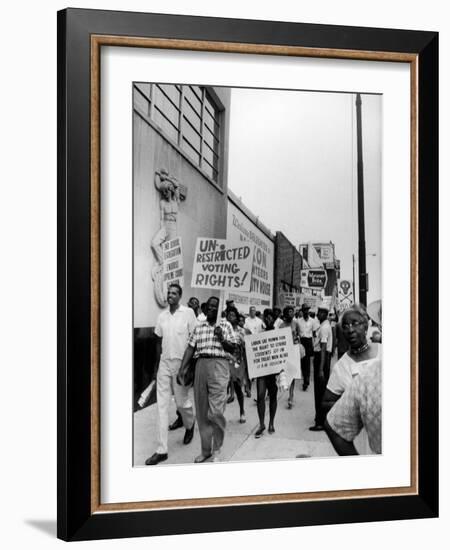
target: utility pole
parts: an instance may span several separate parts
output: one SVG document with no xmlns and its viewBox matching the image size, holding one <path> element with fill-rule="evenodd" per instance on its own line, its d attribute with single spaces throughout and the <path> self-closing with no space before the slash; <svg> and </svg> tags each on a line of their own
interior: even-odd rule
<svg viewBox="0 0 450 550">
<path fill-rule="evenodd" d="M 368 276 L 366 272 L 366 255 L 365 232 L 364 188 L 363 171 L 362 138 L 361 107 L 361 96 L 358 92 L 356 95 L 356 114 L 357 136 L 357 188 L 358 210 L 358 253 L 359 283 L 359 301 L 362 305 L 367 306 Z"/>
<path fill-rule="evenodd" d="M 356 303 L 355 286 L 355 256 L 356 255 L 352 254 L 352 259 L 353 277 L 353 303 Z"/>
</svg>

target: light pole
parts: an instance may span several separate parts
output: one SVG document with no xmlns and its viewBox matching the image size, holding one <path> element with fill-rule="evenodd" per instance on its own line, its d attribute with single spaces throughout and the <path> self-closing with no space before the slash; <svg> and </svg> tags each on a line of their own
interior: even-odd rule
<svg viewBox="0 0 450 550">
<path fill-rule="evenodd" d="M 353 285 L 353 297 L 354 303 L 356 298 L 355 291 L 355 254 L 352 254 L 352 264 L 353 282 L 352 287 Z M 368 291 L 368 275 L 367 273 L 365 278 L 366 286 L 366 291 Z M 365 255 L 367 256 L 366 257 L 370 256 L 372 257 L 376 257 L 378 253 L 370 253 Z"/>
<path fill-rule="evenodd" d="M 357 186 L 358 208 L 358 242 L 359 300 L 362 305 L 367 306 L 367 289 L 366 256 L 365 233 L 364 189 L 363 168 L 362 137 L 361 104 L 361 95 L 357 92 L 356 97 L 357 155 Z"/>
<path fill-rule="evenodd" d="M 353 281 L 353 302 L 355 303 L 356 296 L 355 295 L 355 256 L 356 255 L 352 254 L 352 263 Z"/>
</svg>

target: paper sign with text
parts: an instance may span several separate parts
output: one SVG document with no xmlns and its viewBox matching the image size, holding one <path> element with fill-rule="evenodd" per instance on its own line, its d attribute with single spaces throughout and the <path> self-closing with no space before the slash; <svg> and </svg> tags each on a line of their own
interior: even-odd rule
<svg viewBox="0 0 450 550">
<path fill-rule="evenodd" d="M 256 378 L 271 374 L 278 374 L 283 368 L 290 379 L 300 377 L 300 361 L 299 350 L 294 346 L 291 328 L 288 327 L 245 336 L 245 347 L 249 374 L 249 378 Z"/>
<path fill-rule="evenodd" d="M 197 240 L 193 266 L 191 288 L 201 288 L 221 290 L 230 289 L 248 292 L 250 288 L 253 253 L 253 245 L 244 242 L 240 243 L 235 241 L 230 242 L 224 239 L 206 238 L 198 238 Z"/>
<path fill-rule="evenodd" d="M 183 288 L 184 284 L 183 269 L 183 262 L 181 237 L 177 237 L 174 239 L 164 242 L 162 246 L 163 252 L 163 281 L 164 295 L 166 294 L 168 285 L 175 283 L 179 284 Z"/>
<path fill-rule="evenodd" d="M 227 240 L 250 244 L 254 249 L 249 292 L 241 292 L 237 290 L 225 290 L 225 300 L 233 300 L 239 311 L 248 313 L 250 306 L 254 306 L 261 311 L 272 306 L 273 292 L 274 260 L 274 243 L 270 236 L 265 232 L 253 221 L 244 214 L 229 197 L 227 216 Z"/>
</svg>

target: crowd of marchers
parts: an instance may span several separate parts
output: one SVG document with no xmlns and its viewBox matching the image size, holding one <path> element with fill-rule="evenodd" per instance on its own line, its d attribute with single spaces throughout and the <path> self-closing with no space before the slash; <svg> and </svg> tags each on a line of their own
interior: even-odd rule
<svg viewBox="0 0 450 550">
<path fill-rule="evenodd" d="M 196 463 L 221 461 L 223 444 L 226 433 L 225 407 L 236 399 L 239 407 L 239 423 L 247 422 L 245 400 L 255 398 L 259 423 L 253 437 L 260 438 L 266 433 L 266 401 L 268 397 L 268 417 L 267 434 L 273 434 L 277 428 L 275 423 L 280 391 L 287 391 L 287 409 L 294 407 L 295 387 L 300 381 L 304 392 L 309 390 L 311 368 L 313 373 L 315 420 L 310 431 L 325 431 L 338 455 L 381 453 L 381 327 L 370 319 L 365 308 L 356 304 L 344 311 L 340 317 L 323 302 L 315 310 L 304 304 L 300 309 L 289 306 L 258 311 L 252 306 L 246 316 L 240 313 L 232 300 L 227 300 L 225 309 L 219 313 L 220 299 L 214 295 L 201 305 L 196 297 L 191 297 L 185 307 L 182 303 L 182 288 L 177 284 L 170 284 L 167 293 L 168 308 L 159 314 L 155 328 L 157 372 L 156 376 L 157 446 L 155 452 L 145 461 L 145 465 L 156 465 L 168 459 L 168 431 L 184 427 L 183 444 L 191 444 L 197 423 L 201 444 L 200 453 L 192 460 Z M 287 327 L 291 329 L 294 344 L 299 346 L 301 380 L 293 380 L 287 388 L 283 371 L 250 380 L 245 350 L 245 335 L 271 331 Z M 169 414 L 172 395 L 176 404 L 176 419 L 170 424 Z"/>
</svg>

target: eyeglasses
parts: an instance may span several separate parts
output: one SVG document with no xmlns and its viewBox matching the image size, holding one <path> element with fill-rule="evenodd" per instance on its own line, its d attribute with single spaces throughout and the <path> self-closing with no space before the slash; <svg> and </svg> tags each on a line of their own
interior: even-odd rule
<svg viewBox="0 0 450 550">
<path fill-rule="evenodd" d="M 364 324 L 360 321 L 356 320 L 352 322 L 346 322 L 342 324 L 342 329 L 344 330 L 348 330 L 352 327 L 356 329 L 363 325 Z"/>
</svg>

